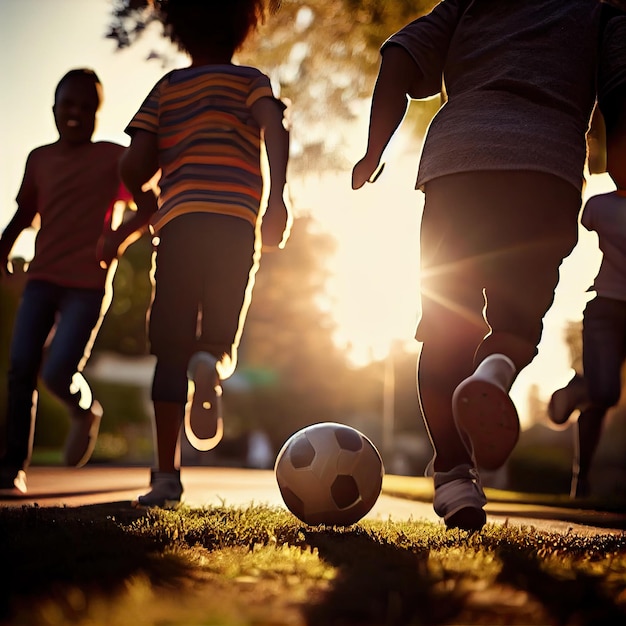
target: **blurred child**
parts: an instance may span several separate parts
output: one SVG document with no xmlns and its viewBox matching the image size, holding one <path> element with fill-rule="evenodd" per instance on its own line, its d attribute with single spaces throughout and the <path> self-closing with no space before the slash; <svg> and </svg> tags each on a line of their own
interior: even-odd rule
<svg viewBox="0 0 626 626">
<path fill-rule="evenodd" d="M 508 393 L 519 372 L 535 357 L 542 330 L 542 318 L 551 305 L 562 259 L 569 255 L 576 244 L 586 150 L 585 138 L 595 100 L 597 46 L 601 27 L 600 4 L 595 0 L 539 0 L 531 2 L 496 2 L 484 0 L 446 0 L 436 5 L 431 13 L 406 26 L 383 44 L 381 67 L 373 96 L 367 152 L 353 169 L 352 188 L 361 188 L 378 170 L 382 152 L 406 113 L 407 97 L 424 98 L 440 93 L 444 80 L 448 99 L 430 124 L 421 155 L 417 186 L 425 192 L 425 202 L 421 228 L 421 317 L 415 337 L 422 343 L 418 369 L 418 387 L 423 414 L 434 449 L 434 509 L 449 528 L 476 530 L 484 526 L 486 497 L 480 483 L 479 468 L 493 470 L 505 464 L 519 437 L 518 413 Z"/>
<path fill-rule="evenodd" d="M 574 499 L 590 495 L 589 475 L 607 411 L 618 403 L 621 395 L 623 366 L 626 359 L 626 16 L 619 16 L 610 21 L 605 31 L 602 61 L 600 66 L 598 104 L 605 120 L 606 134 L 607 170 L 616 186 L 616 191 L 590 197 L 584 207 L 581 220 L 583 227 L 596 232 L 603 256 L 600 269 L 591 288 L 596 294 L 586 305 L 583 315 L 583 376 L 577 373 L 565 388 L 553 392 L 547 412 L 555 424 L 564 424 L 577 408 L 580 412 L 577 421 L 574 461 L 570 494 Z"/>
<path fill-rule="evenodd" d="M 6 449 L 0 461 L 0 488 L 26 492 L 25 471 L 31 456 L 39 374 L 47 388 L 68 407 L 71 417 L 71 428 L 64 447 L 64 462 L 71 466 L 80 466 L 88 462 L 94 447 L 103 411 L 81 374 L 109 302 L 104 298 L 107 272 L 98 262 L 96 248 L 106 219 L 116 201 L 131 199 L 119 180 L 118 161 L 125 148 L 117 143 L 92 141 L 97 112 L 101 104 L 102 88 L 97 76 L 91 69 L 75 69 L 68 72 L 56 86 L 53 111 L 59 138 L 56 142 L 36 148 L 28 156 L 23 180 L 17 196 L 17 210 L 0 238 L 0 278 L 9 274 L 9 255 L 19 234 L 39 215 L 40 227 L 36 237 L 34 257 L 28 266 L 26 282 L 13 331 L 8 378 L 8 404 L 6 418 Z"/>
<path fill-rule="evenodd" d="M 221 381 L 231 374 L 236 364 L 236 350 L 244 322 L 256 268 L 255 249 L 263 184 L 261 170 L 261 143 L 266 145 L 271 180 L 267 208 L 262 218 L 261 233 L 263 246 L 279 246 L 287 232 L 288 213 L 283 196 L 288 158 L 288 133 L 283 124 L 284 105 L 274 97 L 269 78 L 255 68 L 234 65 L 232 57 L 264 18 L 268 7 L 266 0 L 231 0 L 227 2 L 199 2 L 195 0 L 172 0 L 158 4 L 158 13 L 171 40 L 191 56 L 191 66 L 170 72 L 158 81 L 128 126 L 131 144 L 121 163 L 122 176 L 138 206 L 154 213 L 151 225 L 158 238 L 154 276 L 154 291 L 149 320 L 150 349 L 157 358 L 152 390 L 156 443 L 156 467 L 151 474 L 151 490 L 136 501 L 141 506 L 176 506 L 184 492 L 180 478 L 179 437 L 183 420 L 191 443 L 204 450 L 214 447 L 222 437 Z M 160 169 L 159 198 L 143 187 Z"/>
</svg>

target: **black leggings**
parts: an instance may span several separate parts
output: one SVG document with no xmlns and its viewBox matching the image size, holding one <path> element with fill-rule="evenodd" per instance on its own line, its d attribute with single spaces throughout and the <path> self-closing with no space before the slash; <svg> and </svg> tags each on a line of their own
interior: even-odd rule
<svg viewBox="0 0 626 626">
<path fill-rule="evenodd" d="M 184 403 L 187 398 L 187 364 L 191 355 L 200 349 L 209 352 L 219 359 L 226 355 L 234 368 L 238 341 L 248 307 L 257 266 L 255 259 L 255 233 L 252 225 L 239 218 L 209 213 L 191 213 L 177 217 L 165 225 L 159 234 L 154 276 L 154 296 L 149 317 L 149 335 L 152 352 L 157 358 L 152 390 L 152 400 L 157 401 Z"/>
</svg>

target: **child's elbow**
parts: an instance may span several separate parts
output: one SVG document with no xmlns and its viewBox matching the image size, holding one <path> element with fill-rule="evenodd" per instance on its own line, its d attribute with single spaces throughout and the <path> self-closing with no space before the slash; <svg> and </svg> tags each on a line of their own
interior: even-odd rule
<svg viewBox="0 0 626 626">
<path fill-rule="evenodd" d="M 142 188 L 145 181 L 143 180 L 144 176 L 141 169 L 133 158 L 129 158 L 129 154 L 127 153 L 120 159 L 119 166 L 119 173 L 123 182 L 132 195 L 135 196 Z"/>
</svg>

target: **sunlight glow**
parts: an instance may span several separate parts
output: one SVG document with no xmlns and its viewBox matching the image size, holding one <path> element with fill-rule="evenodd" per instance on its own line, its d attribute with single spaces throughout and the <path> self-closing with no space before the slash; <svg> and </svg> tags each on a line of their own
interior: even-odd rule
<svg viewBox="0 0 626 626">
<path fill-rule="evenodd" d="M 335 339 L 353 364 L 360 365 L 386 357 L 393 343 L 398 342 L 412 346 L 419 306 L 418 281 L 419 259 L 418 233 L 423 195 L 414 189 L 414 162 L 403 166 L 387 167 L 379 182 L 357 191 L 351 189 L 350 172 L 310 177 L 293 187 L 298 207 L 309 207 L 322 228 L 336 239 L 337 252 L 328 262 L 332 276 L 329 282 L 326 307 L 331 311 L 337 327 Z"/>
<path fill-rule="evenodd" d="M 366 145 L 370 98 L 356 98 L 345 103 L 358 121 L 353 127 L 329 128 L 328 120 L 306 130 L 308 140 L 320 140 L 326 146 L 337 146 L 338 160 L 348 157 L 347 167 L 333 174 L 310 174 L 303 180 L 289 179 L 294 206 L 300 212 L 307 211 L 337 242 L 337 252 L 328 262 L 332 275 L 323 304 L 337 325 L 335 340 L 355 365 L 385 358 L 394 342 L 417 350 L 414 333 L 419 311 L 419 225 L 424 195 L 414 189 L 421 142 L 412 135 L 399 133 L 385 153 L 386 168 L 378 181 L 354 192 L 351 187 L 349 166 L 360 158 Z M 57 138 L 50 107 L 56 82 L 75 63 L 96 68 L 104 87 L 104 103 L 99 113 L 95 139 L 129 144 L 123 130 L 152 86 L 164 74 L 165 66 L 145 60 L 155 49 L 165 49 L 158 30 L 122 54 L 115 54 L 113 45 L 101 32 L 110 8 L 109 0 L 43 2 L 39 0 L 0 0 L 4 12 L 0 27 L 6 58 L 20 60 L 6 66 L 5 79 L 10 88 L 3 95 L 5 115 L 0 116 L 7 147 L 0 156 L 0 230 L 15 212 L 15 197 L 29 150 Z M 512 392 L 523 422 L 527 419 L 528 390 L 535 385 L 543 401 L 572 375 L 564 334 L 568 321 L 579 321 L 590 295 L 587 290 L 597 272 L 601 257 L 596 236 L 581 227 L 579 245 L 563 264 L 554 303 L 544 320 L 544 331 L 537 358 L 519 375 Z M 32 257 L 35 229 L 26 229 L 19 238 L 13 252 L 29 261 Z M 615 188 L 607 174 L 590 177 L 585 197 Z M 68 30 L 62 46 L 58 43 L 59 29 L 49 26 L 69 16 L 82 27 Z M 303 6 L 294 28 L 306 28 L 311 16 Z M 174 56 L 172 67 L 188 65 L 185 55 Z M 292 134 L 292 158 L 298 158 L 297 133 Z M 296 47 L 291 59 L 296 65 L 304 50 Z M 226 377 L 235 363 L 225 363 L 221 376 Z"/>
<path fill-rule="evenodd" d="M 379 182 L 358 191 L 351 190 L 349 172 L 321 177 L 311 176 L 294 188 L 298 207 L 314 207 L 310 210 L 322 227 L 336 238 L 337 252 L 328 262 L 331 272 L 325 308 L 330 311 L 337 326 L 335 340 L 355 366 L 364 365 L 371 361 L 385 359 L 395 342 L 410 350 L 419 349 L 414 334 L 419 312 L 419 225 L 424 196 L 413 189 L 416 161 L 399 157 L 388 164 Z M 544 330 L 537 358 L 520 373 L 511 391 L 512 397 L 518 407 L 523 428 L 531 425 L 533 418 L 529 409 L 529 394 L 535 387 L 540 400 L 547 402 L 552 392 L 567 383 L 572 374 L 569 351 L 564 337 L 568 322 L 581 320 L 584 307 L 592 295 L 587 291 L 598 270 L 601 258 L 596 235 L 580 226 L 578 246 L 563 263 L 553 305 L 544 319 Z M 611 179 L 604 174 L 589 177 L 584 198 L 615 189 Z"/>
</svg>

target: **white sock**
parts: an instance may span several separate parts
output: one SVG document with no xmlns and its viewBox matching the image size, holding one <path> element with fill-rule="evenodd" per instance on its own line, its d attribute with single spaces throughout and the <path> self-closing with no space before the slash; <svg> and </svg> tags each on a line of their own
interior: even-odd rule
<svg viewBox="0 0 626 626">
<path fill-rule="evenodd" d="M 515 365 L 509 357 L 499 353 L 488 355 L 479 365 L 475 371 L 474 376 L 478 378 L 492 382 L 508 392 L 511 387 L 517 372 Z"/>
</svg>

